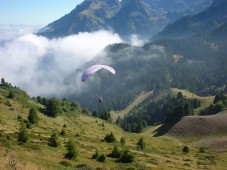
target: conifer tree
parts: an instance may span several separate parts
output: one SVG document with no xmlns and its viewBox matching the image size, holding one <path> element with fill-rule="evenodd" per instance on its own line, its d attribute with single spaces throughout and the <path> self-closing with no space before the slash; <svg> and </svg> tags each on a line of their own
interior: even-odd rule
<svg viewBox="0 0 227 170">
<path fill-rule="evenodd" d="M 58 138 L 58 136 L 56 132 L 54 132 L 49 139 L 49 146 L 54 147 L 58 147 L 60 144 Z"/>
<path fill-rule="evenodd" d="M 33 124 L 39 123 L 38 122 L 38 116 L 35 110 L 35 108 L 34 110 L 33 108 L 29 110 L 28 121 Z"/>
<path fill-rule="evenodd" d="M 126 144 L 125 138 L 123 137 L 121 137 L 120 142 L 120 143 L 122 146 Z"/>
<path fill-rule="evenodd" d="M 69 140 L 66 145 L 67 153 L 65 154 L 65 158 L 67 158 L 71 160 L 75 160 L 78 156 L 78 152 L 75 144 L 72 140 Z"/>
<path fill-rule="evenodd" d="M 141 149 L 141 150 L 145 149 L 146 146 L 143 138 L 141 137 L 138 142 L 137 144 L 137 148 Z"/>
<path fill-rule="evenodd" d="M 24 143 L 28 142 L 29 138 L 28 132 L 27 132 L 25 123 L 22 121 L 20 130 L 18 136 L 18 142 L 20 142 Z"/>
</svg>

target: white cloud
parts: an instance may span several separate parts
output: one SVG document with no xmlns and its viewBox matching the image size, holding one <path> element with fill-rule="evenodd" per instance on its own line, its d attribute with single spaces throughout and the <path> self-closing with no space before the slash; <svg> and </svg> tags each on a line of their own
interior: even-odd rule
<svg viewBox="0 0 227 170">
<path fill-rule="evenodd" d="M 146 42 L 147 41 L 142 39 L 138 36 L 140 35 L 132 34 L 130 38 L 130 42 L 129 43 L 134 46 L 143 46 Z"/>
<path fill-rule="evenodd" d="M 54 96 L 59 97 L 67 91 L 69 87 L 63 86 L 64 78 L 86 62 L 90 60 L 101 52 L 107 45 L 122 42 L 121 38 L 116 34 L 102 30 L 91 33 L 81 33 L 63 38 L 55 39 L 50 40 L 46 38 L 32 34 L 17 35 L 12 33 L 2 38 L 0 37 L 2 43 L 0 45 L 0 78 L 5 78 L 5 80 L 23 89 L 33 96 L 37 96 L 39 95 L 45 97 Z M 77 77 L 79 83 L 81 77 Z M 77 88 L 80 86 L 78 83 Z M 15 39 L 12 38 L 13 35 Z"/>
</svg>

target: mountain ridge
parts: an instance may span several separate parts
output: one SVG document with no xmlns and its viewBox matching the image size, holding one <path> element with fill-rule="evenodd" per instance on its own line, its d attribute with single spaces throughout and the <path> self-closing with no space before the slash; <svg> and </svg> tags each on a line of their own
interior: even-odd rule
<svg viewBox="0 0 227 170">
<path fill-rule="evenodd" d="M 110 0 L 106 1 L 100 0 L 85 0 L 68 14 L 53 22 L 38 31 L 38 35 L 45 36 L 49 38 L 53 38 L 62 37 L 78 33 L 79 32 L 88 32 L 97 31 L 101 29 L 113 30 L 121 36 L 126 37 L 132 34 L 137 34 L 144 37 L 151 36 L 156 33 L 163 29 L 168 23 L 174 21 L 176 18 L 175 14 L 178 17 L 185 15 L 183 11 L 173 14 L 174 8 L 169 14 L 166 9 L 159 7 L 155 8 L 150 6 L 147 1 L 141 0 L 121 0 L 123 1 L 115 0 Z M 208 4 L 210 0 L 208 0 L 203 3 Z M 187 12 L 186 14 L 191 13 L 196 13 L 194 12 Z M 202 9 L 206 8 L 203 5 L 201 8 Z M 202 2 L 202 0 L 199 1 Z"/>
<path fill-rule="evenodd" d="M 186 16 L 178 20 L 171 24 L 168 24 L 164 30 L 157 34 L 152 37 L 153 40 L 164 39 L 173 39 L 184 38 L 192 36 L 194 34 L 211 31 L 211 30 L 216 28 L 226 23 L 227 23 L 227 1 L 223 0 L 214 0 L 210 7 L 207 9 L 196 15 L 190 16 Z"/>
</svg>

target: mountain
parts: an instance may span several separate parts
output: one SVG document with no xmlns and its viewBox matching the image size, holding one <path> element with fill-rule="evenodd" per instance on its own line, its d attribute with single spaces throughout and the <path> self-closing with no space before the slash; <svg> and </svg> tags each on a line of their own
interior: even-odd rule
<svg viewBox="0 0 227 170">
<path fill-rule="evenodd" d="M 123 1 L 115 0 L 85 0 L 68 14 L 57 20 L 49 24 L 45 27 L 39 30 L 38 34 L 52 38 L 57 37 L 61 37 L 74 34 L 80 32 L 89 32 L 96 31 L 100 29 L 109 29 L 114 31 L 123 37 L 126 37 L 132 34 L 136 34 L 147 37 L 148 36 L 150 37 L 164 28 L 169 22 L 173 22 L 178 18 L 187 14 L 194 14 L 204 9 L 209 4 L 211 0 L 198 0 L 198 4 L 204 4 L 201 7 L 190 5 L 190 2 L 186 3 L 190 8 L 184 8 L 183 12 L 176 7 L 178 3 L 174 1 L 169 2 L 168 5 L 173 6 L 170 10 L 167 6 L 163 6 L 164 2 L 160 1 L 162 5 L 156 6 L 152 5 L 153 3 L 143 0 L 121 0 Z M 192 4 L 195 4 L 194 0 Z M 191 12 L 184 12 L 189 11 Z"/>
<path fill-rule="evenodd" d="M 156 40 L 158 39 L 162 39 L 181 38 L 188 37 L 194 34 L 202 33 L 203 32 L 207 32 L 220 26 L 226 23 L 227 23 L 227 1 L 223 0 L 214 0 L 210 7 L 206 10 L 196 15 L 191 16 L 187 16 L 180 19 L 171 24 L 167 25 L 165 29 L 161 32 L 154 36 L 152 39 Z"/>
<path fill-rule="evenodd" d="M 114 110 L 116 111 L 124 109 L 128 104 L 132 102 L 134 98 L 143 92 L 157 91 L 174 87 L 182 89 L 188 89 L 198 94 L 205 95 L 215 95 L 216 93 L 213 88 L 221 87 L 227 83 L 226 66 L 227 62 L 226 55 L 226 47 L 227 41 L 226 37 L 227 33 L 226 25 L 224 25 L 207 33 L 201 33 L 185 39 L 169 40 L 165 40 L 148 43 L 141 47 L 137 47 L 126 44 L 116 44 L 106 47 L 104 54 L 96 56 L 94 59 L 88 62 L 81 68 L 71 73 L 65 80 L 66 85 L 76 82 L 75 75 L 80 74 L 83 69 L 89 66 L 97 63 L 111 65 L 116 71 L 116 75 L 113 76 L 107 73 L 101 71 L 100 73 L 96 74 L 94 78 L 86 82 L 86 89 L 80 94 L 69 93 L 68 99 L 78 99 L 83 107 L 87 107 L 92 111 L 97 108 L 96 101 L 99 95 L 103 96 L 104 102 L 103 106 L 108 110 Z"/>
<path fill-rule="evenodd" d="M 84 2 L 79 5 L 73 10 L 68 14 L 67 14 L 61 18 L 49 24 L 45 27 L 40 30 L 38 34 L 49 37 L 49 38 L 60 37 L 74 34 L 80 32 L 89 32 L 96 31 L 100 29 L 107 29 L 108 25 L 106 23 L 108 19 L 112 17 L 118 12 L 120 8 L 120 4 L 119 0 L 85 0 Z"/>
<path fill-rule="evenodd" d="M 111 18 L 110 22 L 109 22 L 114 31 L 121 35 L 126 36 L 128 36 L 135 33 L 139 35 L 144 36 L 152 34 L 152 35 L 162 28 L 161 26 L 166 24 L 169 22 L 166 19 L 162 10 L 149 8 L 150 7 L 141 0 L 124 0 L 120 9 L 116 15 L 112 18 Z"/>
<path fill-rule="evenodd" d="M 189 15 L 193 15 L 198 13 L 208 8 L 212 2 L 212 0 L 190 0 L 192 1 L 184 0 L 173 0 L 170 2 L 166 3 L 166 0 L 144 0 L 145 2 L 151 6 L 151 8 L 160 9 L 164 10 L 168 19 L 172 22 L 182 17 L 183 16 Z"/>
</svg>

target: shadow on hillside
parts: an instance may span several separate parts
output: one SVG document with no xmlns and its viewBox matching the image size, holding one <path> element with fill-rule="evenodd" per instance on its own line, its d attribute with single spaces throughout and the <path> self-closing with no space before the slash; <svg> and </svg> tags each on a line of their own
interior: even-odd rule
<svg viewBox="0 0 227 170">
<path fill-rule="evenodd" d="M 171 124 L 164 124 L 158 128 L 153 132 L 155 132 L 154 137 L 158 137 L 166 134 L 175 124 L 175 123 Z"/>
</svg>

